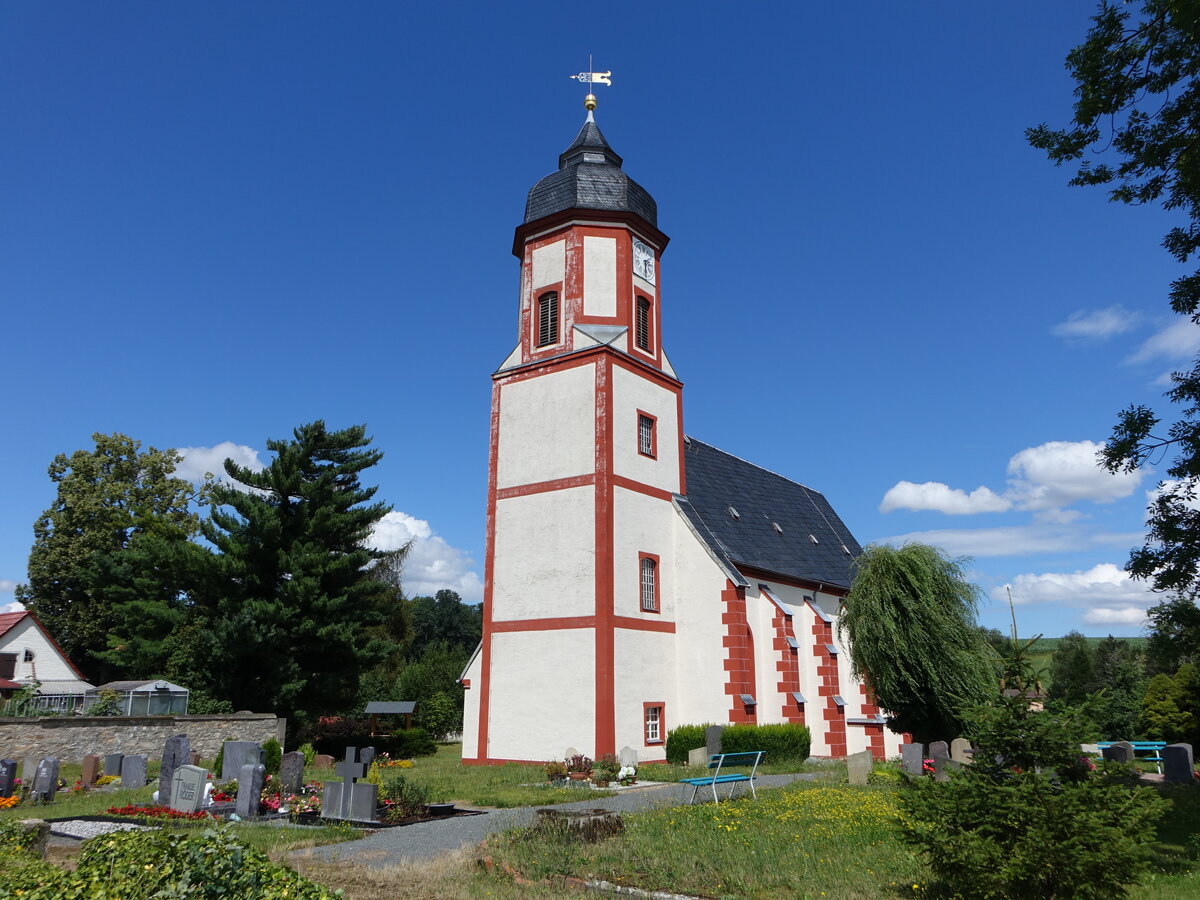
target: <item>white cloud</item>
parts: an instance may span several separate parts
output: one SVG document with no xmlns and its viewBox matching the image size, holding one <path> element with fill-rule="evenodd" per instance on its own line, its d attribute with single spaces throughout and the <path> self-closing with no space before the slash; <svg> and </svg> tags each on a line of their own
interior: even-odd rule
<svg viewBox="0 0 1200 900">
<path fill-rule="evenodd" d="M 881 539 L 880 542 L 895 545 L 916 542 L 940 547 L 952 556 L 995 557 L 1086 551 L 1113 547 L 1127 548 L 1144 540 L 1144 535 L 1139 533 L 1099 533 L 1089 534 L 1075 527 L 1044 523 L 1036 523 L 1032 525 L 973 529 L 948 529 L 913 532 Z"/>
<path fill-rule="evenodd" d="M 256 472 L 263 469 L 264 465 L 259 459 L 259 451 L 245 445 L 237 445 L 227 440 L 211 447 L 190 447 L 178 448 L 183 458 L 175 470 L 174 475 L 193 482 L 199 481 L 208 473 L 215 475 L 220 480 L 228 481 L 224 466 L 225 459 L 230 458 L 237 464 Z"/>
<path fill-rule="evenodd" d="M 0 592 L 14 592 L 18 583 L 10 579 L 0 579 Z"/>
<path fill-rule="evenodd" d="M 1194 510 L 1200 509 L 1200 490 L 1196 490 L 1198 494 L 1190 499 L 1186 499 L 1186 494 L 1182 489 L 1185 482 L 1175 479 L 1168 479 L 1161 482 L 1146 492 L 1146 500 L 1149 508 L 1161 495 L 1179 489 L 1179 498 L 1185 507 Z"/>
<path fill-rule="evenodd" d="M 1007 600 L 1007 591 L 1011 590 L 1013 602 L 1018 605 L 1055 604 L 1083 609 L 1082 620 L 1089 624 L 1136 625 L 1144 623 L 1146 609 L 1160 598 L 1145 583 L 1132 579 L 1125 571 L 1110 563 L 1103 563 L 1086 570 L 1064 573 L 1020 574 L 1009 583 L 992 590 L 993 597 L 1000 602 Z"/>
<path fill-rule="evenodd" d="M 1070 442 L 1054 441 L 1021 451 L 1013 456 L 1008 465 L 1010 485 L 1009 495 L 1023 508 L 1037 510 L 1066 506 L 1081 500 L 1104 503 L 1128 496 L 1134 492 L 1144 475 L 1145 471 L 1110 473 L 1099 465 L 1096 456 L 1103 444 L 1089 441 Z"/>
<path fill-rule="evenodd" d="M 1089 340 L 1100 341 L 1129 330 L 1134 326 L 1137 320 L 1137 315 L 1117 305 L 1103 309 L 1095 310 L 1079 310 L 1071 314 L 1066 321 L 1057 324 L 1050 330 L 1053 335 L 1071 340 Z"/>
<path fill-rule="evenodd" d="M 7 604 L 0 604 L 0 613 L 23 612 L 26 608 L 20 603 L 15 601 Z"/>
<path fill-rule="evenodd" d="M 1011 458 L 1007 466 L 1008 487 L 1002 495 L 982 485 L 969 493 L 940 482 L 914 483 L 902 480 L 888 490 L 880 504 L 880 511 L 886 513 L 897 509 L 938 511 L 948 514 L 970 514 L 1005 511 L 1013 507 L 1033 511 L 1054 510 L 1082 500 L 1105 504 L 1133 493 L 1146 473 L 1145 469 L 1132 472 L 1110 473 L 1098 464 L 1097 454 L 1103 444 L 1089 441 L 1054 441 L 1020 451 Z M 1057 517 L 1063 522 L 1069 513 Z"/>
<path fill-rule="evenodd" d="M 452 546 L 433 532 L 429 522 L 399 511 L 391 511 L 376 525 L 371 543 L 377 550 L 396 550 L 412 539 L 413 545 L 405 559 L 403 574 L 403 584 L 406 596 L 431 595 L 442 589 L 455 590 L 467 604 L 482 602 L 483 584 L 474 569 L 474 560 L 464 551 Z"/>
<path fill-rule="evenodd" d="M 1140 347 L 1127 358 L 1126 362 L 1134 364 L 1157 360 L 1179 361 L 1193 358 L 1200 350 L 1200 327 L 1189 318 L 1179 318 L 1144 341 Z"/>
<path fill-rule="evenodd" d="M 907 481 L 901 481 L 888 490 L 878 508 L 885 513 L 898 509 L 939 511 L 948 514 L 971 514 L 1003 511 L 1011 507 L 1011 502 L 985 487 L 980 487 L 968 494 L 960 489 L 953 489 L 941 482 L 927 482 L 918 484 Z"/>
</svg>

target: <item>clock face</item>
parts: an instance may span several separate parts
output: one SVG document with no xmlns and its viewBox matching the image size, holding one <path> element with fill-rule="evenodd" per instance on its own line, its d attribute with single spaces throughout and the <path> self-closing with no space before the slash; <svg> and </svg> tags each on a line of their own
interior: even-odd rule
<svg viewBox="0 0 1200 900">
<path fill-rule="evenodd" d="M 633 242 L 633 265 L 634 273 L 651 284 L 655 284 L 655 261 L 653 249 L 634 237 Z"/>
</svg>

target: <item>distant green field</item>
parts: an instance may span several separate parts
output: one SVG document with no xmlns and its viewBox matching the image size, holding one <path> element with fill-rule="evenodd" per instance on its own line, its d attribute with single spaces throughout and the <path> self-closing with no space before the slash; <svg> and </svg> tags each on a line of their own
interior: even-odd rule
<svg viewBox="0 0 1200 900">
<path fill-rule="evenodd" d="M 1043 690 L 1047 690 L 1051 685 L 1050 668 L 1051 657 L 1057 648 L 1061 638 L 1043 638 L 1038 639 L 1030 649 L 1029 660 L 1038 676 Z M 1118 639 L 1139 649 L 1143 649 L 1148 639 L 1142 636 Z M 1093 649 L 1105 638 L 1087 637 L 1086 639 Z M 1020 639 L 1022 644 L 1030 639 Z"/>
</svg>

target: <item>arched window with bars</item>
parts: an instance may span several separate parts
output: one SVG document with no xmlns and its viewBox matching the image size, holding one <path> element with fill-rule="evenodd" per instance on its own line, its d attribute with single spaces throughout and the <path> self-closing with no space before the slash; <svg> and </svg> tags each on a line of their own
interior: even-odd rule
<svg viewBox="0 0 1200 900">
<path fill-rule="evenodd" d="M 659 612 L 658 558 L 654 555 L 642 553 L 639 560 L 641 608 L 643 612 Z"/>
</svg>

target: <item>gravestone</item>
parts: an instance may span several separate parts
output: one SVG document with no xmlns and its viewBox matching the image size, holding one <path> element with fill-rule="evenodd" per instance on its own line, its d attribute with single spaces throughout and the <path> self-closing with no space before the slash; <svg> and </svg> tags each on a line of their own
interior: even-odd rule
<svg viewBox="0 0 1200 900">
<path fill-rule="evenodd" d="M 170 737 L 165 741 L 162 758 L 159 779 L 159 797 L 163 799 L 172 796 L 174 772 L 177 768 L 188 763 L 191 754 L 189 737 L 185 734 L 181 734 Z"/>
<path fill-rule="evenodd" d="M 847 755 L 846 760 L 849 785 L 867 785 L 873 765 L 873 755 L 870 749 Z"/>
<path fill-rule="evenodd" d="M 950 745 L 950 757 L 956 762 L 963 764 L 970 764 L 973 760 L 973 749 L 969 740 L 962 738 L 955 738 Z"/>
<path fill-rule="evenodd" d="M 366 765 L 369 768 L 376 754 L 376 751 L 374 747 L 368 747 L 360 749 L 359 753 L 359 762 Z"/>
<path fill-rule="evenodd" d="M 1110 746 L 1102 749 L 1103 759 L 1121 763 L 1132 763 L 1134 760 L 1134 751 L 1131 743 L 1123 741 L 1114 743 Z"/>
<path fill-rule="evenodd" d="M 337 775 L 341 775 L 343 782 L 325 782 L 321 814 L 325 818 L 368 822 L 375 821 L 378 802 L 378 786 L 368 783 L 356 783 L 357 779 L 365 777 L 369 764 L 363 763 L 358 748 L 346 747 L 346 758 L 336 766 Z"/>
<path fill-rule="evenodd" d="M 59 761 L 53 757 L 45 757 L 39 762 L 34 775 L 31 798 L 44 802 L 52 802 L 58 789 L 59 771 Z"/>
<path fill-rule="evenodd" d="M 194 766 L 200 766 L 202 758 L 200 752 L 193 751 L 189 753 L 188 764 Z"/>
<path fill-rule="evenodd" d="M 1163 771 L 1164 779 L 1167 783 L 1190 784 L 1195 782 L 1193 752 L 1193 747 L 1187 743 L 1178 743 L 1165 746 L 1161 752 L 1163 763 Z"/>
<path fill-rule="evenodd" d="M 568 760 L 574 756 L 579 755 L 578 749 L 572 746 L 566 749 L 564 753 L 564 760 Z"/>
<path fill-rule="evenodd" d="M 170 808 L 183 812 L 198 812 L 203 805 L 208 772 L 203 768 L 190 765 L 180 765 L 173 771 L 170 795 Z"/>
<path fill-rule="evenodd" d="M 703 746 L 689 751 L 688 758 L 688 765 L 693 766 L 702 767 L 707 766 L 710 760 L 707 747 Z"/>
<path fill-rule="evenodd" d="M 923 744 L 915 743 L 901 745 L 901 770 L 907 774 L 918 777 L 924 773 L 923 765 L 925 757 L 924 752 L 925 748 Z"/>
<path fill-rule="evenodd" d="M 83 758 L 81 781 L 85 786 L 91 786 L 95 784 L 99 775 L 101 759 L 97 754 L 89 754 Z"/>
<path fill-rule="evenodd" d="M 955 769 L 960 768 L 961 764 L 946 756 L 933 755 L 934 781 L 944 782 L 949 780 L 949 772 Z"/>
<path fill-rule="evenodd" d="M 223 746 L 221 781 L 227 781 L 238 778 L 243 765 L 256 765 L 264 762 L 264 754 L 260 745 L 251 741 L 224 741 Z"/>
<path fill-rule="evenodd" d="M 10 758 L 0 759 L 0 798 L 6 798 L 12 796 L 14 791 L 14 783 L 16 779 L 18 766 L 16 760 Z"/>
<path fill-rule="evenodd" d="M 319 754 L 314 757 L 313 768 L 325 769 L 335 767 L 336 761 L 333 756 L 326 754 Z"/>
<path fill-rule="evenodd" d="M 722 753 L 722 735 L 725 727 L 718 725 L 707 726 L 705 733 L 705 744 L 707 752 L 709 756 Z"/>
<path fill-rule="evenodd" d="M 41 758 L 34 756 L 26 756 L 23 760 L 21 768 L 21 779 L 23 785 L 31 785 L 39 762 Z"/>
<path fill-rule="evenodd" d="M 304 762 L 304 753 L 297 751 L 282 754 L 279 775 L 281 791 L 285 794 L 295 794 L 300 792 L 303 784 Z"/>
<path fill-rule="evenodd" d="M 934 741 L 929 746 L 929 757 L 941 757 L 950 758 L 950 753 L 949 744 L 944 741 Z"/>
<path fill-rule="evenodd" d="M 638 756 L 637 752 L 627 745 L 622 748 L 619 753 L 619 760 L 622 767 L 632 767 L 636 768 L 638 764 Z"/>
<path fill-rule="evenodd" d="M 121 775 L 121 785 L 123 789 L 139 789 L 147 785 L 147 757 L 143 755 L 127 755 L 122 758 Z"/>
<path fill-rule="evenodd" d="M 109 754 L 104 756 L 103 767 L 103 774 L 107 776 L 111 776 L 120 777 L 122 769 L 122 762 L 124 755 L 119 753 Z"/>
<path fill-rule="evenodd" d="M 238 774 L 238 790 L 236 802 L 236 813 L 242 820 L 258 816 L 265 774 L 265 766 L 261 763 L 249 763 L 242 766 Z"/>
</svg>

